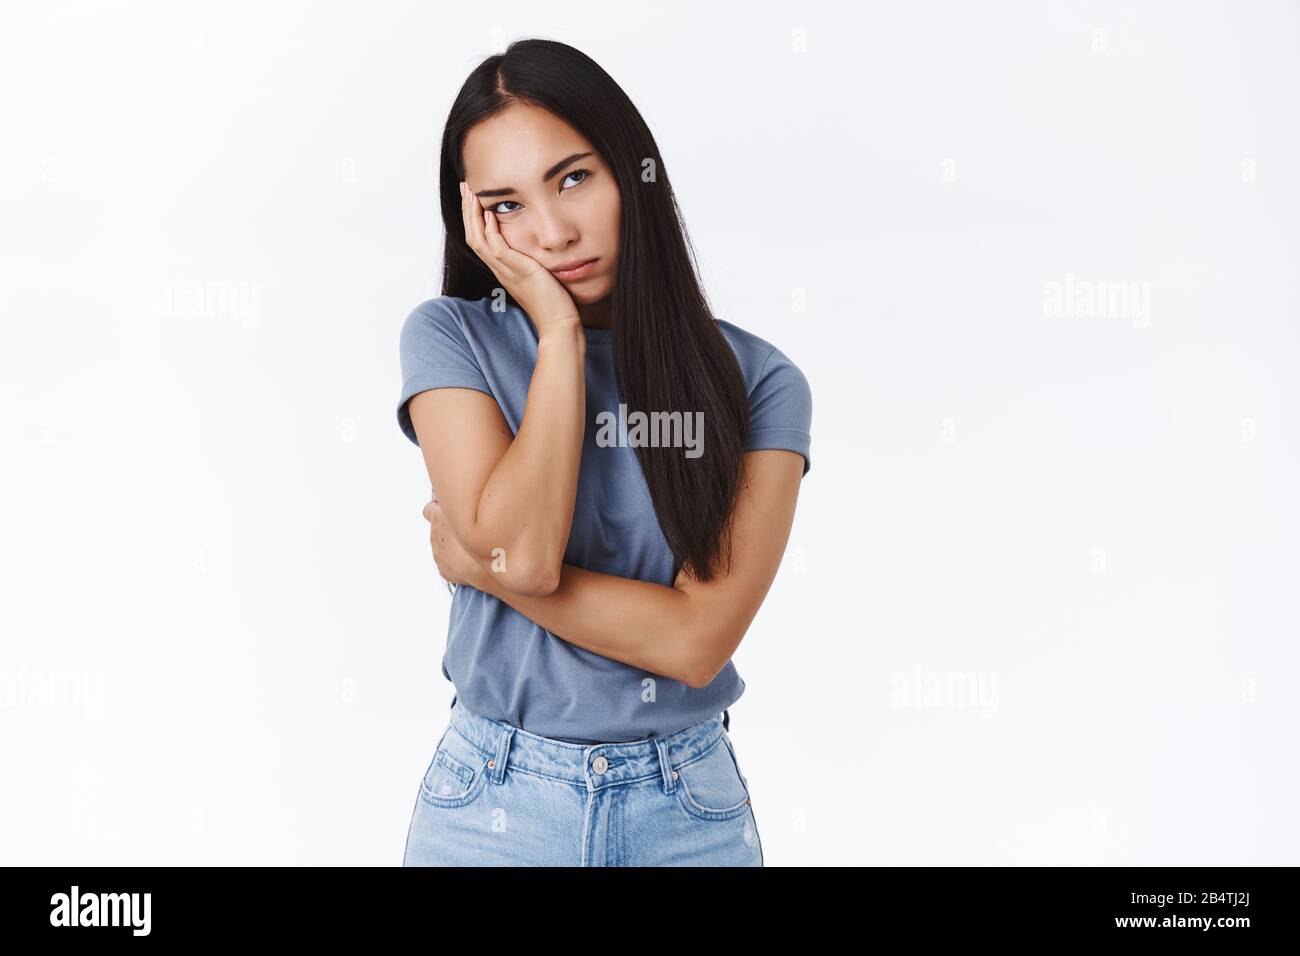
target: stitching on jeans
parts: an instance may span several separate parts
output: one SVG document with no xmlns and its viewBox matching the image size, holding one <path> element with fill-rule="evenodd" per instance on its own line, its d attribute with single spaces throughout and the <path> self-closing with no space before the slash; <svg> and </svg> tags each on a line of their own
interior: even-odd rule
<svg viewBox="0 0 1300 956">
<path fill-rule="evenodd" d="M 468 786 L 473 780 L 474 770 L 444 750 L 439 750 L 435 756 L 436 760 L 459 778 Z"/>
<path fill-rule="evenodd" d="M 477 778 L 463 794 L 457 795 L 444 795 L 433 792 L 422 779 L 420 787 L 421 797 L 432 806 L 451 809 L 467 805 L 475 801 L 485 788 L 487 778 L 485 774 L 479 774 Z"/>
<path fill-rule="evenodd" d="M 745 798 L 731 807 L 719 808 L 707 807 L 697 802 L 691 794 L 684 774 L 678 780 L 679 801 L 688 813 L 695 811 L 694 815 L 713 821 L 721 822 L 741 815 L 741 808 L 749 805 L 751 799 L 748 787 L 738 767 L 734 752 L 729 752 L 728 757 L 745 793 Z M 717 742 L 706 751 L 690 761 L 681 765 L 676 769 L 682 769 L 711 754 L 724 739 L 724 735 L 720 735 Z"/>
<path fill-rule="evenodd" d="M 569 785 L 582 792 L 586 792 L 586 781 L 578 782 L 521 766 L 509 761 L 505 771 L 520 773 L 555 782 Z M 724 734 L 720 733 L 706 749 L 680 764 L 672 764 L 671 752 L 669 754 L 670 771 L 688 766 L 710 755 L 723 742 Z M 459 737 L 476 750 L 485 759 L 495 759 L 495 754 L 484 751 L 482 747 L 469 738 L 452 723 L 448 729 L 455 731 Z M 662 772 L 657 770 L 648 774 L 620 781 L 618 785 L 637 783 L 649 780 L 658 779 L 662 780 Z M 549 740 L 516 728 L 515 737 L 523 736 L 553 743 Z M 697 726 L 715 718 L 706 718 L 691 727 Z M 576 748 L 585 749 L 587 745 L 566 745 Z"/>
</svg>

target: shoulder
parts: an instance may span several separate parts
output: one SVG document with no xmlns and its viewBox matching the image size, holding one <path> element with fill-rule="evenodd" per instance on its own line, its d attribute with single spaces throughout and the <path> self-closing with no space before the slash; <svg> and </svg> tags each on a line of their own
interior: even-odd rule
<svg viewBox="0 0 1300 956">
<path fill-rule="evenodd" d="M 463 328 L 467 316 L 475 312 L 481 312 L 487 300 L 474 301 L 446 295 L 442 295 L 425 300 L 413 308 L 406 319 L 405 326 L 412 327 L 426 327 Z"/>
<path fill-rule="evenodd" d="M 722 320 L 718 321 L 734 350 L 742 370 L 749 398 L 750 419 L 744 446 L 746 450 L 781 449 L 796 451 L 804 457 L 804 475 L 810 470 L 812 395 L 808 380 L 800 368 L 783 351 L 761 337 Z"/>
<path fill-rule="evenodd" d="M 488 351 L 481 346 L 480 337 L 493 334 L 484 328 L 487 300 L 476 302 L 449 296 L 439 296 L 420 303 L 407 316 L 400 331 L 400 365 L 402 384 L 397 413 L 402 430 L 412 442 L 419 444 L 407 404 L 419 392 L 445 387 L 476 389 L 494 397 L 483 357 Z"/>
<path fill-rule="evenodd" d="M 748 391 L 753 399 L 756 390 L 770 388 L 775 378 L 777 384 L 788 386 L 793 385 L 808 391 L 808 382 L 801 369 L 786 353 L 769 341 L 732 323 L 719 319 L 717 323 L 735 352 Z"/>
<path fill-rule="evenodd" d="M 425 300 L 411 310 L 401 327 L 399 339 L 399 350 L 404 378 L 409 380 L 432 368 L 457 368 L 482 370 L 474 331 L 484 320 L 477 315 L 484 310 L 484 303 L 444 295 Z"/>
<path fill-rule="evenodd" d="M 404 321 L 400 333 L 400 347 L 403 354 L 426 355 L 434 351 L 453 349 L 466 353 L 484 353 L 491 350 L 491 343 L 502 344 L 518 340 L 529 329 L 527 317 L 516 307 L 497 309 L 491 296 L 474 301 L 446 294 L 425 300 L 413 308 Z"/>
<path fill-rule="evenodd" d="M 404 346 L 417 344 L 430 339 L 450 339 L 467 344 L 509 341 L 528 335 L 532 327 L 527 317 L 517 306 L 499 303 L 492 295 L 476 300 L 447 295 L 441 295 L 424 301 L 412 309 L 403 325 L 401 335 Z"/>
</svg>

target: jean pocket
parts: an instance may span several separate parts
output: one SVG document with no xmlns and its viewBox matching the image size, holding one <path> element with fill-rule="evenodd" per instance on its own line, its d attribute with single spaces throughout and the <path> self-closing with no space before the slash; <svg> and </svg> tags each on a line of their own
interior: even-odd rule
<svg viewBox="0 0 1300 956">
<path fill-rule="evenodd" d="M 466 805 L 477 796 L 486 782 L 487 776 L 486 759 L 479 750 L 450 725 L 442 737 L 420 785 L 420 793 L 425 802 L 438 807 L 454 807 Z"/>
<path fill-rule="evenodd" d="M 724 732 L 710 749 L 695 759 L 675 768 L 678 800 L 683 809 L 696 818 L 713 821 L 731 820 L 749 811 L 750 800 L 747 784 L 741 774 L 731 746 Z"/>
</svg>

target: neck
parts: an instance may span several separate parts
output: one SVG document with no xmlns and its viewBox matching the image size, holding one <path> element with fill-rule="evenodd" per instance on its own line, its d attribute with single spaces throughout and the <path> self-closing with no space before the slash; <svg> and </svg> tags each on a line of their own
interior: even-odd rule
<svg viewBox="0 0 1300 956">
<path fill-rule="evenodd" d="M 582 325 L 587 328 L 612 329 L 612 316 L 611 312 L 612 296 L 607 296 L 597 302 L 589 304 L 579 304 L 578 309 Z"/>
</svg>

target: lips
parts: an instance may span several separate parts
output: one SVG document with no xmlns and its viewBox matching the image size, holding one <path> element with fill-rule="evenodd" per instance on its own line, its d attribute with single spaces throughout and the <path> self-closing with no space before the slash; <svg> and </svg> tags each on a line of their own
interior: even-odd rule
<svg viewBox="0 0 1300 956">
<path fill-rule="evenodd" d="M 554 274 L 572 272 L 585 265 L 595 261 L 595 257 L 589 259 L 577 260 L 554 267 L 549 270 Z"/>
</svg>

